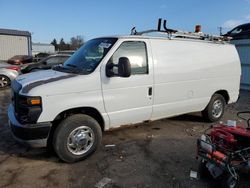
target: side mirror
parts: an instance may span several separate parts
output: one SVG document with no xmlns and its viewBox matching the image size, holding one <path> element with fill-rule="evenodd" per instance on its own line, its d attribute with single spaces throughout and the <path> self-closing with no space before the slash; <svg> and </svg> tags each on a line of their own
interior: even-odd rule
<svg viewBox="0 0 250 188">
<path fill-rule="evenodd" d="M 120 59 L 119 57 L 118 68 L 118 76 L 123 77 L 130 77 L 131 73 L 131 65 L 129 59 L 126 57 L 121 57 Z"/>
<path fill-rule="evenodd" d="M 119 58 L 119 61 L 117 65 L 112 63 L 108 63 L 106 66 L 106 76 L 109 77 L 117 76 L 122 77 L 130 77 L 131 73 L 131 65 L 129 59 L 126 57 L 123 57 Z M 114 67 L 116 67 L 116 71 L 115 72 Z"/>
</svg>

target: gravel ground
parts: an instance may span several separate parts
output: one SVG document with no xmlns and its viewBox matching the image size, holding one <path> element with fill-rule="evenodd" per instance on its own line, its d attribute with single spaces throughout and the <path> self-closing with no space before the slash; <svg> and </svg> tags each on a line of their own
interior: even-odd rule
<svg viewBox="0 0 250 188">
<path fill-rule="evenodd" d="M 196 140 L 210 124 L 203 121 L 199 113 L 189 114 L 168 119 L 147 123 L 137 125 L 130 128 L 122 129 L 104 133 L 102 145 L 94 155 L 84 161 L 73 164 L 67 164 L 63 163 L 53 154 L 48 153 L 45 149 L 32 149 L 15 142 L 11 136 L 9 128 L 7 124 L 7 107 L 10 101 L 10 89 L 0 90 L 0 178 L 0 187 L 60 187 L 82 187 L 135 188 L 154 187 L 158 188 L 173 187 L 216 187 L 217 182 L 209 178 L 205 180 L 191 179 L 189 175 L 191 170 L 197 171 L 197 162 L 195 158 L 196 150 Z M 250 92 L 242 91 L 240 100 L 236 103 L 227 107 L 223 120 L 232 119 L 240 121 L 236 116 L 236 112 L 242 110 L 250 110 Z M 250 181 L 250 174 L 242 173 L 240 187 L 249 187 Z M 104 147 L 108 144 L 114 144 L 114 147 Z"/>
</svg>

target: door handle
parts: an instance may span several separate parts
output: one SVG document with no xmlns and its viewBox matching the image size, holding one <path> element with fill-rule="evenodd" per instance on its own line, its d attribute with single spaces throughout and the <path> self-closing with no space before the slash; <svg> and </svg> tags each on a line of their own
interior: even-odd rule
<svg viewBox="0 0 250 188">
<path fill-rule="evenodd" d="M 148 90 L 148 95 L 151 96 L 152 96 L 152 87 L 149 87 Z"/>
</svg>

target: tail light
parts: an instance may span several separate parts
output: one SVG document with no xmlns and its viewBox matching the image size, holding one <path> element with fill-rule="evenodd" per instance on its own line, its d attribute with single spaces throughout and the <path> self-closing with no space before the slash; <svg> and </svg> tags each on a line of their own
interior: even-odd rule
<svg viewBox="0 0 250 188">
<path fill-rule="evenodd" d="M 20 71 L 20 67 L 18 66 L 8 66 L 10 67 L 6 67 L 6 69 L 14 70 L 18 72 Z"/>
</svg>

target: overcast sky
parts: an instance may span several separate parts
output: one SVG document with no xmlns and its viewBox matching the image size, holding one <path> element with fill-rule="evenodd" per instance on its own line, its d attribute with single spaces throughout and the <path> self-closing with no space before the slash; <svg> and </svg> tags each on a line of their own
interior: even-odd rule
<svg viewBox="0 0 250 188">
<path fill-rule="evenodd" d="M 207 1 L 197 0 L 67 0 L 4 0 L 0 0 L 0 28 L 24 30 L 31 31 L 33 42 L 50 42 L 55 38 L 58 40 L 63 37 L 68 42 L 72 36 L 81 35 L 86 40 L 95 37 L 118 34 L 129 34 L 132 27 L 136 26 L 138 30 L 152 29 L 157 27 L 157 21 L 160 17 L 168 20 L 168 27 L 178 29 L 189 31 L 193 31 L 194 25 L 201 24 L 203 32 L 213 34 L 218 34 L 218 27 L 222 26 L 225 32 L 239 24 L 250 22 L 250 0 L 211 0 Z"/>
</svg>

